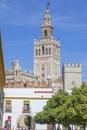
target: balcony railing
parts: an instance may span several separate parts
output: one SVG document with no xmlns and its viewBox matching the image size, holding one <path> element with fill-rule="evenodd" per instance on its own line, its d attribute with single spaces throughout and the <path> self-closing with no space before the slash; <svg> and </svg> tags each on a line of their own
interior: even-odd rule
<svg viewBox="0 0 87 130">
<path fill-rule="evenodd" d="M 5 112 L 12 112 L 12 109 L 10 108 L 5 108 Z"/>
<path fill-rule="evenodd" d="M 30 108 L 27 108 L 25 109 L 24 107 L 22 112 L 25 113 L 30 113 L 30 111 L 31 113 Z"/>
</svg>

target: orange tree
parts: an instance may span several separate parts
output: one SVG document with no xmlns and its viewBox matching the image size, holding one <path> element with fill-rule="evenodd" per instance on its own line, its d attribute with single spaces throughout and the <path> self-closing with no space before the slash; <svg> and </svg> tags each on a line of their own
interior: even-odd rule
<svg viewBox="0 0 87 130">
<path fill-rule="evenodd" d="M 85 83 L 83 83 L 80 88 L 73 88 L 72 93 L 72 105 L 76 113 L 76 115 L 74 117 L 74 122 L 78 125 L 83 125 L 84 129 L 85 130 L 85 126 L 87 125 L 87 84 Z"/>
<path fill-rule="evenodd" d="M 61 116 L 61 119 L 58 119 L 58 115 L 60 112 L 63 105 L 63 103 L 64 105 L 66 101 L 69 97 L 69 93 L 66 92 L 62 90 L 59 90 L 56 94 L 51 97 L 53 98 L 50 98 L 47 102 L 47 103 L 44 107 L 42 112 L 37 113 L 35 117 L 34 118 L 36 123 L 43 124 L 52 124 L 54 129 L 55 124 L 59 123 L 57 124 L 60 124 L 62 121 L 63 120 Z"/>
<path fill-rule="evenodd" d="M 53 124 L 53 127 L 56 123 L 61 124 L 65 126 L 69 126 L 71 124 L 79 125 L 83 125 L 84 126 L 84 130 L 85 130 L 85 126 L 87 125 L 87 84 L 85 83 L 84 83 L 78 88 L 74 87 L 72 90 L 71 94 L 69 95 L 70 94 L 66 92 L 61 90 L 56 93 L 52 98 L 48 100 L 46 105 L 44 106 L 43 111 L 36 114 L 35 118 L 34 118 L 36 123 L 45 124 Z"/>
</svg>

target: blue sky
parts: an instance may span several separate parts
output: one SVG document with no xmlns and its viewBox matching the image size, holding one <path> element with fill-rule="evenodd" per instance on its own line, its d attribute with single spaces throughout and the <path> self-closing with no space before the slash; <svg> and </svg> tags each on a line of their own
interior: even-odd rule
<svg viewBox="0 0 87 130">
<path fill-rule="evenodd" d="M 34 37 L 36 36 L 37 40 L 39 40 L 41 35 L 41 26 L 43 19 L 46 7 L 46 2 L 47 4 L 48 0 L 0 0 L 0 29 L 2 33 L 3 50 L 5 67 L 8 70 L 11 66 L 12 61 L 18 59 L 23 70 L 28 70 L 33 73 L 33 47 Z M 82 68 L 83 80 L 87 80 L 87 0 L 49 0 L 50 4 L 49 9 L 51 14 L 53 26 L 54 26 L 54 31 L 53 36 L 57 41 L 59 36 L 60 37 L 61 45 L 61 67 L 63 63 L 80 63 L 82 64 Z"/>
</svg>

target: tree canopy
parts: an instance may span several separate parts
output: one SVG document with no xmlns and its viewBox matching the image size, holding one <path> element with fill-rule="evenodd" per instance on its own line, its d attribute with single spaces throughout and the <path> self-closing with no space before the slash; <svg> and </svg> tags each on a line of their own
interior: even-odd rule
<svg viewBox="0 0 87 130">
<path fill-rule="evenodd" d="M 69 124 L 82 125 L 84 126 L 84 130 L 85 129 L 85 125 L 87 125 L 87 84 L 85 83 L 83 83 L 80 88 L 74 87 L 72 90 L 71 94 L 68 93 L 68 92 L 61 90 L 60 90 L 48 100 L 42 111 L 36 114 L 35 118 L 34 118 L 36 123 L 43 124 L 52 124 L 54 125 L 58 123 L 59 124 L 61 124 L 65 126 L 69 126 Z"/>
<path fill-rule="evenodd" d="M 34 118 L 36 123 L 45 124 L 46 123 L 47 124 L 51 124 L 55 125 L 56 123 L 60 123 L 61 122 L 61 118 L 59 121 L 58 119 L 58 114 L 60 113 L 61 109 L 61 108 L 65 102 L 66 100 L 69 96 L 68 92 L 65 92 L 61 90 L 59 90 L 56 94 L 51 97 L 53 98 L 50 98 L 47 102 L 47 103 L 44 107 L 42 112 L 37 113 L 35 117 Z"/>
</svg>

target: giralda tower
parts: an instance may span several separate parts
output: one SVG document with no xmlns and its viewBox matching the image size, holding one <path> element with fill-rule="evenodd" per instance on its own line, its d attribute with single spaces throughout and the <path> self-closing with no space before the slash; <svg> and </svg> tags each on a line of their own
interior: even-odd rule
<svg viewBox="0 0 87 130">
<path fill-rule="evenodd" d="M 53 35 L 53 27 L 51 19 L 50 12 L 48 8 L 48 5 L 45 11 L 45 15 L 43 19 L 43 22 L 41 27 L 42 31 L 41 37 L 39 43 L 35 38 L 34 41 L 34 73 L 35 75 L 40 77 L 41 81 L 46 81 L 48 77 L 49 79 L 50 77 L 53 81 L 54 80 L 59 77 L 60 73 L 60 41 L 56 41 L 53 36 L 52 33 Z"/>
</svg>

